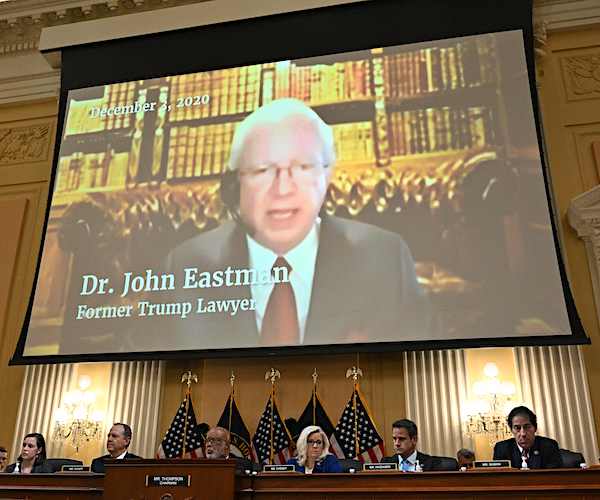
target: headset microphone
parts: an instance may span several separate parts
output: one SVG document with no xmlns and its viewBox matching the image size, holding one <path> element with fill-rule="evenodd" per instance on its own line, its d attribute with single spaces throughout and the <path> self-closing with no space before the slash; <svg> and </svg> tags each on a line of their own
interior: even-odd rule
<svg viewBox="0 0 600 500">
<path fill-rule="evenodd" d="M 220 193 L 221 199 L 232 218 L 244 231 L 252 237 L 256 231 L 245 223 L 241 217 L 239 205 L 240 199 L 240 183 L 237 170 L 229 170 L 222 174 L 221 179 Z"/>
</svg>

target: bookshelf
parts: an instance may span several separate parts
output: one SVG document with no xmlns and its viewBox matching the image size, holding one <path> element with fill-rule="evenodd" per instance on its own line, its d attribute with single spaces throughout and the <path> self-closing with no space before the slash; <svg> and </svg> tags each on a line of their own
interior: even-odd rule
<svg viewBox="0 0 600 500">
<path fill-rule="evenodd" d="M 338 159 L 337 172 L 350 172 L 347 178 L 362 178 L 355 172 L 369 173 L 372 168 L 427 170 L 432 163 L 464 158 L 483 150 L 498 149 L 499 133 L 497 127 L 499 79 L 494 35 L 388 48 L 264 64 L 106 86 L 103 95 L 86 100 L 84 93 L 72 101 L 61 155 L 57 194 L 127 189 L 142 182 L 167 183 L 193 182 L 201 185 L 204 180 L 216 179 L 225 170 L 235 126 L 258 106 L 277 98 L 293 97 L 307 101 L 333 128 Z M 99 122 L 88 118 L 91 107 L 123 105 L 135 101 L 165 103 L 163 111 L 106 117 Z"/>
</svg>

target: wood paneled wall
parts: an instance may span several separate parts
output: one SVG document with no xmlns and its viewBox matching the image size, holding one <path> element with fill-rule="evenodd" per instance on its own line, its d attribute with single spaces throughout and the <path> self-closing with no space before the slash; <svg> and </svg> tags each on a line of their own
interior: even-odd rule
<svg viewBox="0 0 600 500">
<path fill-rule="evenodd" d="M 598 185 L 600 178 L 600 158 L 594 155 L 600 140 L 600 29 L 594 29 L 550 33 L 545 49 L 546 55 L 540 59 L 541 68 L 543 75 L 540 80 L 540 97 L 552 180 L 554 188 L 556 206 L 561 226 L 568 273 L 579 314 L 592 344 L 584 348 L 584 353 L 596 423 L 596 433 L 600 433 L 600 371 L 600 331 L 595 309 L 589 265 L 583 242 L 570 227 L 565 215 L 570 202 L 576 196 Z"/>
<path fill-rule="evenodd" d="M 8 367 L 8 362 L 13 353 L 27 306 L 35 271 L 47 200 L 56 122 L 57 103 L 54 99 L 25 105 L 20 105 L 0 107 L 0 382 L 0 398 L 2 409 L 0 413 L 0 444 L 9 447 L 12 441 L 24 370 L 20 367 Z"/>
<path fill-rule="evenodd" d="M 277 383 L 277 400 L 279 409 L 283 417 L 299 417 L 308 401 L 312 390 L 312 374 L 315 367 L 319 375 L 319 396 L 334 426 L 352 392 L 352 382 L 346 379 L 346 370 L 356 364 L 356 355 L 336 355 L 333 351 L 330 355 L 269 358 L 224 359 L 183 362 L 168 362 L 165 378 L 165 386 L 160 424 L 161 434 L 166 431 L 183 397 L 184 392 L 180 379 L 183 372 L 189 368 L 199 376 L 199 383 L 193 387 L 194 406 L 198 420 L 214 426 L 223 410 L 230 389 L 229 378 L 232 369 L 236 377 L 236 400 L 241 413 L 252 434 L 255 430 L 270 393 L 270 383 L 265 381 L 265 374 L 272 366 L 281 372 L 281 378 Z M 361 390 L 371 410 L 379 431 L 386 440 L 386 450 L 391 452 L 391 425 L 394 420 L 405 416 L 405 403 L 403 366 L 401 353 L 360 354 L 360 366 L 365 376 L 361 380 Z"/>
</svg>

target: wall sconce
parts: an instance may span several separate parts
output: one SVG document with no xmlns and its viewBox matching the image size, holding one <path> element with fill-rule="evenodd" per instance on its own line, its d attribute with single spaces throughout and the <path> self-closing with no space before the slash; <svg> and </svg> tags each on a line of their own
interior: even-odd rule
<svg viewBox="0 0 600 500">
<path fill-rule="evenodd" d="M 514 405 L 514 398 L 516 391 L 514 384 L 507 382 L 502 382 L 499 378 L 499 371 L 496 363 L 487 363 L 484 367 L 485 379 L 475 382 L 473 392 L 477 399 L 469 400 L 464 407 L 464 413 L 467 417 L 465 424 L 465 432 L 467 436 L 485 435 L 489 438 L 490 445 L 512 436 L 506 422 L 506 416 Z"/>
<path fill-rule="evenodd" d="M 96 399 L 96 393 L 88 390 L 91 384 L 91 380 L 89 376 L 81 376 L 78 382 L 78 389 L 66 393 L 64 397 L 63 405 L 56 409 L 54 416 L 55 423 L 54 432 L 54 439 L 59 439 L 65 441 L 69 440 L 71 444 L 77 452 L 84 441 L 87 442 L 98 439 L 102 433 L 102 426 L 104 415 L 102 411 L 94 410 L 93 405 Z"/>
</svg>

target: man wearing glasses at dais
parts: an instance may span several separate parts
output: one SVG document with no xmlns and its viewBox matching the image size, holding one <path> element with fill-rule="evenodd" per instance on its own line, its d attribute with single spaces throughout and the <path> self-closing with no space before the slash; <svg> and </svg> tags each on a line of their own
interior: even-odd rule
<svg viewBox="0 0 600 500">
<path fill-rule="evenodd" d="M 381 340 L 386 341 L 417 340 L 423 338 L 429 321 L 428 302 L 416 279 L 414 260 L 401 236 L 370 225 L 325 214 L 322 208 L 333 173 L 336 159 L 332 130 L 313 109 L 296 99 L 278 99 L 257 109 L 239 124 L 234 135 L 228 168 L 221 181 L 221 196 L 233 219 L 180 245 L 169 256 L 169 267 L 173 273 L 194 266 L 200 271 L 228 273 L 231 280 L 223 285 L 179 291 L 182 296 L 202 300 L 202 304 L 225 304 L 231 300 L 245 301 L 243 307 L 193 315 L 176 323 L 177 344 L 189 349 L 328 344 Z"/>
</svg>

